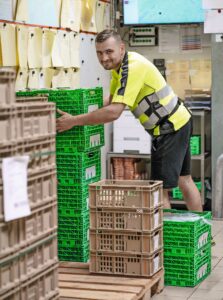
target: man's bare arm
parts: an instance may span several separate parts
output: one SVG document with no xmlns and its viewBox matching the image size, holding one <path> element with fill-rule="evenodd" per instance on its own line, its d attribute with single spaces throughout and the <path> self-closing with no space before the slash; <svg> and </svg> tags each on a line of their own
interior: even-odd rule
<svg viewBox="0 0 223 300">
<path fill-rule="evenodd" d="M 59 113 L 61 113 L 61 117 L 57 119 L 57 131 L 61 132 L 64 131 L 68 130 L 75 126 L 91 125 L 102 124 L 114 121 L 115 120 L 120 116 L 123 111 L 125 107 L 125 104 L 119 103 L 112 103 L 110 104 L 90 113 L 73 116 L 65 112 L 58 110 Z"/>
</svg>

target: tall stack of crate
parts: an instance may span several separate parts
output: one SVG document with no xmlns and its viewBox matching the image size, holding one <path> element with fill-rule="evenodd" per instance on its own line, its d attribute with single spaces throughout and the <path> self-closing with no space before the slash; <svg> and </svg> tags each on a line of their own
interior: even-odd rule
<svg viewBox="0 0 223 300">
<path fill-rule="evenodd" d="M 171 209 L 173 210 L 164 210 L 164 257 L 165 279 L 165 285 L 182 286 L 195 286 L 208 276 L 211 271 L 211 226 L 210 222 L 211 216 L 211 212 L 191 212 Z"/>
<path fill-rule="evenodd" d="M 162 217 L 163 213 L 162 208 L 162 182 L 156 181 L 102 180 L 89 186 L 90 196 L 90 272 L 95 273 L 152 277 L 158 271 L 163 268 L 163 238 Z"/>
<path fill-rule="evenodd" d="M 88 184 L 100 180 L 101 176 L 101 148 L 104 144 L 104 125 L 96 125 L 94 126 L 77 126 L 67 131 L 61 133 L 57 133 L 56 142 L 57 161 L 58 201 L 58 251 L 59 259 L 63 261 L 69 261 L 86 262 L 89 258 L 89 201 Z M 93 89 L 61 90 L 39 90 L 17 93 L 21 96 L 36 96 L 40 94 L 48 94 L 48 100 L 55 103 L 57 108 L 68 113 L 75 116 L 93 111 L 103 106 L 103 99 L 102 88 L 95 88 Z M 57 117 L 61 116 L 57 112 Z"/>
<path fill-rule="evenodd" d="M 4 222 L 3 188 L 2 173 L 0 173 L 0 298 L 3 300 L 11 300 L 42 299 L 59 299 L 58 283 L 57 276 L 58 261 L 57 254 L 57 217 L 56 184 L 55 143 L 55 108 L 54 104 L 48 103 L 46 98 L 35 98 L 35 102 L 26 100 L 21 98 L 18 104 L 15 100 L 15 92 L 14 88 L 15 74 L 13 70 L 9 69 L 0 69 L 0 163 L 2 167 L 2 159 L 9 157 L 29 155 L 28 174 L 28 196 L 32 215 L 11 221 Z"/>
</svg>

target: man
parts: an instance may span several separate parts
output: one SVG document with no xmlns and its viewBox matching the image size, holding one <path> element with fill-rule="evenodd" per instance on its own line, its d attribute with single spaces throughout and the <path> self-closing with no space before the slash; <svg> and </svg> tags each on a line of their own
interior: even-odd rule
<svg viewBox="0 0 223 300">
<path fill-rule="evenodd" d="M 170 208 L 170 204 L 167 191 L 179 185 L 189 210 L 202 211 L 201 199 L 200 194 L 190 175 L 190 146 L 189 142 L 192 129 L 191 126 L 191 115 L 182 102 L 180 102 L 171 88 L 154 65 L 142 56 L 134 52 L 127 52 L 119 34 L 112 30 L 105 30 L 96 36 L 96 50 L 99 61 L 105 70 L 111 70 L 112 77 L 110 87 L 110 96 L 104 107 L 93 112 L 76 116 L 72 116 L 66 112 L 58 111 L 62 115 L 57 121 L 57 130 L 60 132 L 67 130 L 75 126 L 92 125 L 110 122 L 118 119 L 121 114 L 127 105 L 135 116 L 141 123 L 147 132 L 152 135 L 151 172 L 151 180 L 163 180 L 164 196 L 164 208 Z"/>
</svg>

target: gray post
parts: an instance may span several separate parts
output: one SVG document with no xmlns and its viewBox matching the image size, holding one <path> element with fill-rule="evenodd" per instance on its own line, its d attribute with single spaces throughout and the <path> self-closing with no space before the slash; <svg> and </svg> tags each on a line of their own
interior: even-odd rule
<svg viewBox="0 0 223 300">
<path fill-rule="evenodd" d="M 215 41 L 217 36 L 218 35 L 212 34 L 212 119 L 211 123 L 212 131 L 212 191 L 212 207 L 213 217 L 219 217 L 221 211 L 221 218 L 222 216 L 222 210 L 223 204 L 222 193 L 220 196 L 221 198 L 219 199 L 219 194 L 216 190 L 222 189 L 222 181 L 219 177 L 216 183 L 216 176 L 217 171 L 216 167 L 218 158 L 223 152 L 223 39 L 222 42 Z M 219 170 L 218 175 L 220 175 Z M 218 196 L 218 199 L 215 197 Z M 217 183 L 218 185 L 216 188 Z"/>
</svg>

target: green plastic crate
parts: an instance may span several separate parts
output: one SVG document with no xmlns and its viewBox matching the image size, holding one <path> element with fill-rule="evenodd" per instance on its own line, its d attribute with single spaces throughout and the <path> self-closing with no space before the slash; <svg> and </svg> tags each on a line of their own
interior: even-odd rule
<svg viewBox="0 0 223 300">
<path fill-rule="evenodd" d="M 89 206 L 89 197 L 88 186 L 83 186 L 81 190 L 79 187 L 71 186 L 64 186 L 58 185 L 57 188 L 57 195 L 58 207 L 61 208 L 66 208 L 80 210 L 88 210 Z"/>
<path fill-rule="evenodd" d="M 56 157 L 57 167 L 57 177 L 60 184 L 64 185 L 68 185 L 86 183 L 91 183 L 96 181 L 101 175 L 101 151 L 97 149 L 93 151 L 72 153 L 57 153 Z"/>
<path fill-rule="evenodd" d="M 96 148 L 98 148 L 103 146 L 105 141 L 104 138 L 104 126 L 102 125 L 96 125 L 94 126 L 76 126 L 76 127 L 69 130 L 61 133 L 57 133 L 56 138 L 56 146 L 57 152 L 64 153 L 71 153 L 79 151 L 80 152 L 90 150 Z"/>
<path fill-rule="evenodd" d="M 172 195 L 173 199 L 183 200 L 183 195 L 180 189 L 178 188 L 180 187 L 175 187 L 177 188 L 173 188 L 172 191 Z M 201 190 L 202 185 L 201 181 L 196 181 L 194 182 L 197 187 L 200 192 Z"/>
<path fill-rule="evenodd" d="M 201 136 L 199 135 L 193 135 L 195 136 L 191 136 L 190 141 L 190 147 L 191 155 L 197 155 L 201 154 Z"/>
<path fill-rule="evenodd" d="M 77 115 L 87 113 L 102 107 L 103 105 L 103 93 L 102 88 L 97 87 L 93 89 L 62 90 L 35 90 L 23 92 L 18 92 L 17 95 L 23 97 L 28 96 L 30 97 L 40 95 L 48 95 L 48 101 L 56 103 L 56 107 L 61 110 L 69 113 L 73 115 Z M 93 149 L 101 147 L 104 145 L 104 125 L 96 125 L 94 126 L 77 126 L 67 131 L 57 134 L 57 145 L 58 151 L 68 152 L 69 151 L 73 152 L 76 151 L 84 151 Z M 56 116 L 58 117 L 61 115 L 57 112 Z"/>
<path fill-rule="evenodd" d="M 60 261 L 64 261 L 83 262 L 88 262 L 89 260 L 89 243 L 85 243 L 82 247 L 61 247 L 59 243 L 58 246 L 58 256 Z"/>
<path fill-rule="evenodd" d="M 169 209 L 171 210 L 164 209 L 164 214 L 163 228 L 164 246 L 164 254 L 172 255 L 189 256 L 193 256 L 196 251 L 207 245 L 210 245 L 211 241 L 211 226 L 210 222 L 211 218 L 211 212 L 192 212 L 202 218 L 192 221 L 183 221 L 183 222 L 176 220 L 165 220 L 165 214 L 170 213 L 177 216 L 185 215 L 191 212 L 186 211 Z"/>
<path fill-rule="evenodd" d="M 39 90 L 35 90 L 20 92 L 16 93 L 17 97 L 23 97 L 27 96 L 30 97 L 44 94 L 48 95 L 48 100 L 51 102 L 55 102 L 57 107 L 58 108 L 74 115 L 82 114 L 83 113 L 87 113 L 103 106 L 103 91 L 101 87 L 97 87 L 90 89 L 80 89 L 70 90 L 66 89 L 56 90 L 45 90 L 47 89 Z"/>
<path fill-rule="evenodd" d="M 211 245 L 207 245 L 207 246 L 197 251 L 194 256 L 182 257 L 178 255 L 176 256 L 171 256 L 165 255 L 165 249 L 164 252 L 164 258 L 165 280 L 165 285 L 182 286 L 180 287 L 191 286 L 191 287 L 195 286 L 203 280 L 210 274 L 211 270 Z"/>
</svg>

